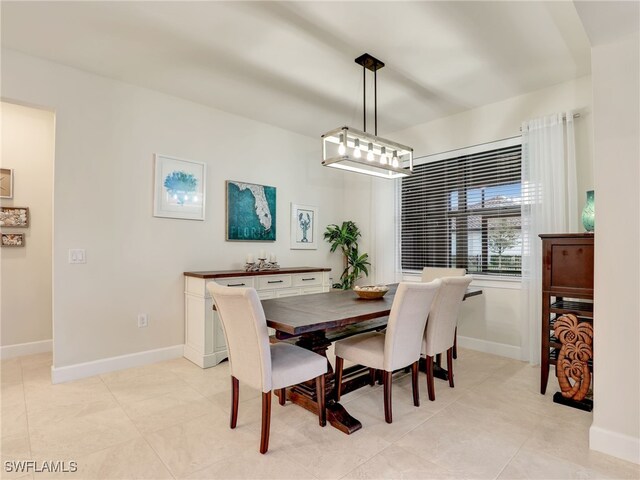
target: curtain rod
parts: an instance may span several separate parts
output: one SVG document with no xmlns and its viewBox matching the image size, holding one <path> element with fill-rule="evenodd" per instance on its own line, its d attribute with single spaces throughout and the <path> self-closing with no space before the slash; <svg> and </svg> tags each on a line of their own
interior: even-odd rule
<svg viewBox="0 0 640 480">
<path fill-rule="evenodd" d="M 578 118 L 582 115 L 579 113 L 574 113 L 573 116 L 573 118 Z M 566 114 L 562 114 L 562 117 L 563 121 L 566 121 Z M 522 127 L 520 127 L 520 131 L 522 131 Z"/>
</svg>

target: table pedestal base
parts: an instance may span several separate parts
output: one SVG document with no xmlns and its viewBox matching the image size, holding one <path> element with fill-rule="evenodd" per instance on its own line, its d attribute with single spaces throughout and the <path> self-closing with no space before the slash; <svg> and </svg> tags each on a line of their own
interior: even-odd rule
<svg viewBox="0 0 640 480">
<path fill-rule="evenodd" d="M 350 434 L 362 428 L 361 422 L 350 415 L 340 403 L 336 401 L 336 387 L 333 369 L 327 358 L 328 371 L 325 375 L 325 392 L 327 416 L 327 420 L 332 426 L 345 433 Z M 292 402 L 312 412 L 317 414 L 317 401 L 315 389 L 315 381 L 309 381 L 286 389 L 286 396 Z M 370 384 L 369 368 L 354 366 L 344 370 L 341 396 Z M 297 345 L 310 350 L 326 358 L 326 351 L 331 343 L 326 337 L 323 331 L 301 336 L 297 341 Z M 279 397 L 280 393 L 276 390 L 275 394 Z"/>
</svg>

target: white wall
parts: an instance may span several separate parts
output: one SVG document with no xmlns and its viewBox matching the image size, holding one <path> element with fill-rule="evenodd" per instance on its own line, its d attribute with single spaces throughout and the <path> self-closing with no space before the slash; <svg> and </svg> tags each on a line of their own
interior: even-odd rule
<svg viewBox="0 0 640 480">
<path fill-rule="evenodd" d="M 328 266 L 339 272 L 341 258 L 329 253 L 326 242 L 320 242 L 318 251 L 294 251 L 289 249 L 289 202 L 320 206 L 319 228 L 343 219 L 343 173 L 320 166 L 320 141 L 165 95 L 10 51 L 3 51 L 2 98 L 49 107 L 56 112 L 55 221 L 53 244 L 53 284 L 54 366 L 59 367 L 184 343 L 183 271 L 239 268 L 247 253 L 264 249 L 276 253 L 282 266 Z M 154 152 L 207 163 L 206 222 L 152 217 Z M 225 181 L 230 179 L 277 186 L 277 241 L 273 243 L 225 242 Z M 67 264 L 68 248 L 86 248 L 87 263 L 82 265 Z M 136 316 L 141 311 L 149 314 L 149 328 L 137 329 Z"/>
<path fill-rule="evenodd" d="M 593 96 L 594 100 L 596 221 L 595 240 L 594 354 L 594 419 L 590 434 L 590 447 L 640 464 L 640 209 L 640 92 L 640 37 L 636 34 L 621 41 L 592 47 Z"/>
<path fill-rule="evenodd" d="M 578 170 L 579 210 L 575 213 L 579 216 L 585 201 L 585 191 L 593 188 L 592 133 L 592 112 L 591 79 L 589 75 L 578 79 L 524 95 L 473 109 L 388 135 L 392 140 L 412 146 L 416 157 L 438 153 L 519 135 L 521 123 L 526 120 L 558 112 L 570 110 L 577 111 L 582 115 L 575 121 Z M 460 318 L 459 333 L 462 338 L 461 344 L 519 358 L 522 336 L 521 293 L 518 284 L 474 281 L 484 289 L 484 297 L 471 299 L 465 304 Z M 350 217 L 357 221 L 365 233 L 362 244 L 364 251 L 379 252 L 383 246 L 386 252 L 382 257 L 374 258 L 374 277 L 377 282 L 394 281 L 393 257 L 388 254 L 395 242 L 393 210 L 388 207 L 395 201 L 391 182 L 353 175 L 347 179 L 347 206 Z M 377 207 L 370 212 L 368 207 L 371 198 Z"/>
<path fill-rule="evenodd" d="M 3 228 L 3 232 L 25 234 L 25 247 L 1 248 L 1 312 L 0 343 L 3 357 L 23 353 L 35 353 L 36 349 L 49 349 L 52 332 L 52 201 L 54 145 L 54 116 L 52 112 L 1 102 L 1 163 L 3 168 L 14 169 L 14 199 L 1 199 L 2 206 L 29 207 L 30 223 L 28 228 L 13 229 Z M 21 347 L 6 348 L 17 345 Z"/>
</svg>

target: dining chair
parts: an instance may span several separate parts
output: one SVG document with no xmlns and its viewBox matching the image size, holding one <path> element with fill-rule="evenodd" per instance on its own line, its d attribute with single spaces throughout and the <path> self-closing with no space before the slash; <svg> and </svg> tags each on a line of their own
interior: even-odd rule
<svg viewBox="0 0 640 480">
<path fill-rule="evenodd" d="M 457 268 L 435 267 L 423 267 L 421 278 L 422 282 L 428 282 L 445 277 L 460 276 L 464 276 L 467 271 L 463 268 Z"/>
<path fill-rule="evenodd" d="M 463 268 L 435 267 L 424 267 L 422 271 L 422 282 L 428 282 L 445 277 L 460 276 L 464 276 L 467 270 Z M 453 358 L 457 360 L 457 327 L 454 333 Z M 438 365 L 440 360 L 438 356 Z"/>
<path fill-rule="evenodd" d="M 324 375 L 327 371 L 327 359 L 311 351 L 283 342 L 270 345 L 265 316 L 261 303 L 255 289 L 222 286 L 210 281 L 207 287 L 213 299 L 221 321 L 228 349 L 231 378 L 232 394 L 230 428 L 235 429 L 237 422 L 239 395 L 239 381 L 262 391 L 262 416 L 260 450 L 262 454 L 267 452 L 269 439 L 272 390 L 279 390 L 281 405 L 285 401 L 286 387 L 310 380 L 315 378 L 319 421 L 320 426 L 326 426 L 325 391 Z"/>
<path fill-rule="evenodd" d="M 398 286 L 390 312 L 386 330 L 382 332 L 370 332 L 346 338 L 335 343 L 336 363 L 335 373 L 336 395 L 338 402 L 341 395 L 343 367 L 344 359 L 381 371 L 383 375 L 384 409 L 386 423 L 392 423 L 392 371 L 411 365 L 412 374 L 413 401 L 415 406 L 419 406 L 418 365 L 423 334 L 432 302 L 440 285 L 440 281 L 436 280 L 428 283 L 401 282 Z"/>
<path fill-rule="evenodd" d="M 440 279 L 441 286 L 432 304 L 423 338 L 422 353 L 426 358 L 426 371 L 429 400 L 435 400 L 433 364 L 434 356 L 446 352 L 447 358 L 448 379 L 450 387 L 454 388 L 453 373 L 453 349 L 457 320 L 461 304 L 467 289 L 472 280 L 472 276 L 468 275 L 461 277 L 444 277 Z"/>
</svg>

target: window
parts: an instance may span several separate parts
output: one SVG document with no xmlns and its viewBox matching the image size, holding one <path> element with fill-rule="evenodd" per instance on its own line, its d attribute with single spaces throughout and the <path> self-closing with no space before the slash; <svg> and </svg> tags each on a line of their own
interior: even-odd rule
<svg viewBox="0 0 640 480">
<path fill-rule="evenodd" d="M 509 276 L 519 276 L 521 271 L 521 146 L 519 138 L 428 157 L 417 161 L 412 176 L 402 179 L 400 190 L 401 217 L 400 234 L 402 271 L 408 273 L 421 271 L 423 267 L 451 267 L 466 268 L 468 273 Z"/>
</svg>

